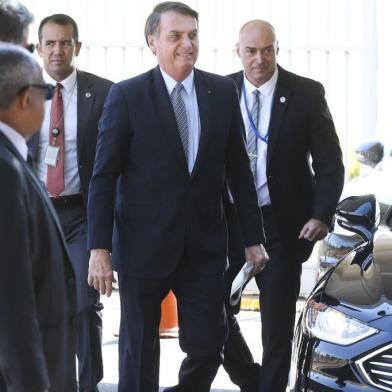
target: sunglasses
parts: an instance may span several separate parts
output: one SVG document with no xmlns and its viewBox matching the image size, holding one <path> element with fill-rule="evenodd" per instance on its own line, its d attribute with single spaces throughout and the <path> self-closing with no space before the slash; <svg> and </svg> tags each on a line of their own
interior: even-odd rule
<svg viewBox="0 0 392 392">
<path fill-rule="evenodd" d="M 51 100 L 54 94 L 54 92 L 55 86 L 51 84 L 29 84 L 22 87 L 18 90 L 17 95 L 19 95 L 21 94 L 29 88 L 32 87 L 36 88 L 43 89 L 45 93 L 45 99 L 47 100 Z"/>
<path fill-rule="evenodd" d="M 33 53 L 35 49 L 35 46 L 32 42 L 31 44 L 27 44 L 25 48 L 26 49 L 31 53 Z"/>
</svg>

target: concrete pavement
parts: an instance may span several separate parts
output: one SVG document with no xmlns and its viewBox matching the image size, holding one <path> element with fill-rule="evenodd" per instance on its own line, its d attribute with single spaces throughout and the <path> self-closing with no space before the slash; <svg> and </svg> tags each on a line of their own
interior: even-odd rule
<svg viewBox="0 0 392 392">
<path fill-rule="evenodd" d="M 119 295 L 115 290 L 110 298 L 105 297 L 101 299 L 104 304 L 103 317 L 103 347 L 104 369 L 104 378 L 99 386 L 100 392 L 116 392 L 118 380 L 118 339 L 115 335 L 118 331 L 120 316 Z M 165 387 L 175 385 L 177 380 L 177 373 L 181 362 L 184 356 L 178 345 L 178 339 L 174 338 L 161 339 L 160 387 L 161 385 L 161 390 Z M 255 311 L 241 311 L 238 317 L 242 331 L 247 341 L 256 361 L 260 362 L 262 353 L 261 340 L 261 329 L 259 312 Z M 221 367 L 212 385 L 211 392 L 230 392 L 239 391 L 238 387 L 232 383 L 223 368 Z"/>
</svg>

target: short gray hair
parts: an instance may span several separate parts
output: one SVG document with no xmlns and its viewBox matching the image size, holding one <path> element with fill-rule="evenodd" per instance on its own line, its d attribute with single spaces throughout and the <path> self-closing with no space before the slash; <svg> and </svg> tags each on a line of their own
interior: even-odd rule
<svg viewBox="0 0 392 392">
<path fill-rule="evenodd" d="M 159 27 L 161 16 L 164 13 L 172 11 L 183 15 L 187 15 L 192 17 L 196 19 L 196 22 L 198 22 L 198 12 L 194 10 L 186 4 L 179 2 L 171 1 L 167 1 L 158 4 L 155 6 L 152 12 L 148 17 L 146 21 L 145 28 L 145 38 L 148 46 L 148 36 L 153 35 L 157 35 L 159 32 Z"/>
<path fill-rule="evenodd" d="M 42 83 L 42 72 L 38 63 L 32 55 L 22 47 L 12 44 L 0 42 L 0 110 L 5 110 L 9 108 L 15 100 L 20 89 L 30 84 Z"/>
<path fill-rule="evenodd" d="M 24 33 L 27 28 L 34 18 L 30 12 L 23 4 L 16 0 L 0 0 L 0 41 L 9 42 L 21 45 L 23 41 Z"/>
</svg>

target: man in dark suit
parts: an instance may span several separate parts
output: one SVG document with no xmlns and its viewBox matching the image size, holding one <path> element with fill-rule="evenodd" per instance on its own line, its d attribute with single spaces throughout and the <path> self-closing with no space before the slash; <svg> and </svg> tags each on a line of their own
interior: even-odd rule
<svg viewBox="0 0 392 392">
<path fill-rule="evenodd" d="M 88 188 L 94 161 L 98 123 L 103 107 L 103 103 L 112 83 L 107 80 L 86 72 L 76 70 L 74 60 L 81 48 L 81 43 L 78 38 L 78 29 L 74 20 L 66 14 L 56 14 L 46 17 L 41 21 L 38 32 L 39 36 L 38 53 L 43 59 L 44 66 L 43 75 L 46 82 L 56 85 L 54 99 L 47 104 L 46 113 L 41 130 L 30 142 L 30 146 L 39 178 L 45 183 L 53 204 L 58 214 L 64 231 L 76 276 L 78 313 L 78 337 L 79 385 L 81 391 L 97 391 L 97 385 L 103 376 L 101 345 L 102 322 L 101 315 L 102 306 L 99 293 L 87 284 L 88 263 L 89 257 L 86 244 L 87 227 L 86 218 L 86 209 Z"/>
<path fill-rule="evenodd" d="M 179 312 L 179 345 L 187 355 L 181 366 L 178 385 L 165 391 L 207 392 L 221 362 L 221 352 L 226 333 L 223 299 L 223 275 L 226 268 L 226 228 L 222 202 L 225 173 L 230 176 L 233 196 L 237 204 L 247 259 L 254 261 L 256 271 L 263 266 L 267 258 L 262 245 L 262 220 L 241 132 L 242 122 L 235 85 L 229 79 L 195 69 L 194 65 L 198 55 L 198 13 L 186 5 L 178 2 L 166 2 L 157 5 L 146 21 L 145 35 L 150 48 L 157 58 L 159 66 L 139 76 L 114 85 L 109 93 L 99 127 L 96 158 L 89 193 L 88 216 L 90 260 L 89 283 L 110 296 L 112 281 L 112 255 L 115 268 L 118 272 L 122 314 L 121 318 L 119 348 L 119 392 L 157 392 L 159 372 L 159 326 L 161 301 L 172 287 L 177 299 Z"/>
<path fill-rule="evenodd" d="M 241 107 L 246 131 L 247 147 L 263 217 L 266 239 L 266 249 L 270 257 L 270 263 L 255 277 L 260 291 L 263 353 L 262 366 L 255 364 L 235 318 L 239 308 L 226 305 L 229 324 L 229 337 L 225 347 L 225 359 L 223 365 L 233 381 L 241 387 L 241 391 L 285 392 L 289 369 L 296 305 L 300 287 L 301 265 L 310 255 L 315 241 L 324 238 L 331 224 L 334 212 L 341 193 L 344 179 L 344 171 L 338 137 L 324 95 L 324 88 L 320 83 L 288 72 L 275 63 L 279 49 L 274 28 L 267 22 L 259 20 L 247 22 L 240 30 L 237 51 L 245 70 L 229 76 L 236 82 L 241 99 Z M 234 277 L 245 262 L 242 252 L 243 239 L 239 230 L 237 214 L 228 197 L 226 208 L 229 230 L 229 269 L 226 275 L 226 289 L 228 293 Z"/>
<path fill-rule="evenodd" d="M 44 113 L 44 101 L 54 93 L 52 86 L 44 84 L 39 65 L 28 52 L 14 45 L 0 43 L 0 178 L 2 185 L 0 189 L 0 291 L 0 392 L 23 391 L 40 392 L 44 391 L 76 392 L 75 347 L 74 337 L 75 297 L 74 275 L 60 225 L 52 206 L 32 169 L 27 162 L 28 152 L 26 141 L 40 127 Z"/>
</svg>

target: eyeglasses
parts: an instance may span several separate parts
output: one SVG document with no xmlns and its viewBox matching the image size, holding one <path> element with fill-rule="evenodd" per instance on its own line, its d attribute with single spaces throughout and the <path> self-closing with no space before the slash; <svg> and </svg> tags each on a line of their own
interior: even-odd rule
<svg viewBox="0 0 392 392">
<path fill-rule="evenodd" d="M 19 95 L 21 94 L 29 88 L 32 87 L 41 89 L 45 90 L 45 99 L 47 100 L 51 100 L 54 94 L 54 92 L 55 86 L 54 86 L 51 84 L 29 84 L 22 87 L 18 90 L 17 95 Z"/>
</svg>

